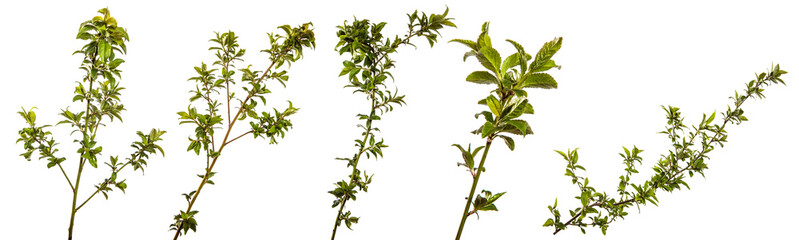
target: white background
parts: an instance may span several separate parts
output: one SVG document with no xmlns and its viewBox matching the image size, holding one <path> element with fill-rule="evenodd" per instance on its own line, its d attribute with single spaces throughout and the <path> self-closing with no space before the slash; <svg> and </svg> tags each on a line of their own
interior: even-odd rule
<svg viewBox="0 0 799 240">
<path fill-rule="evenodd" d="M 462 157 L 451 144 L 482 144 L 480 137 L 468 133 L 482 123 L 472 117 L 484 107 L 476 104 L 491 88 L 463 81 L 466 75 L 482 67 L 473 59 L 463 63 L 464 45 L 445 43 L 452 38 L 476 39 L 483 21 L 491 21 L 490 35 L 503 57 L 514 51 L 503 39 L 514 39 L 532 53 L 555 36 L 564 36 L 563 48 L 553 59 L 564 68 L 551 72 L 559 83 L 557 90 L 529 90 L 537 114 L 527 117 L 536 135 L 516 139 L 517 149 L 512 152 L 499 142 L 491 150 L 478 189 L 509 192 L 498 202 L 499 212 L 485 212 L 468 220 L 463 239 L 642 239 L 708 238 L 717 239 L 788 239 L 795 229 L 795 175 L 799 160 L 796 152 L 799 57 L 796 4 L 789 1 L 756 3 L 673 1 L 663 4 L 632 2 L 519 1 L 448 2 L 434 1 L 353 2 L 259 1 L 83 1 L 12 1 L 0 5 L 2 86 L 0 117 L 0 231 L 2 239 L 64 239 L 68 224 L 71 193 L 59 170 L 45 168 L 45 161 L 24 161 L 21 144 L 13 143 L 25 122 L 14 112 L 36 105 L 39 124 L 56 124 L 58 111 L 70 105 L 75 82 L 81 79 L 80 58 L 70 54 L 84 44 L 75 38 L 79 25 L 105 6 L 130 34 L 123 76 L 124 125 L 116 121 L 101 129 L 100 140 L 105 155 L 127 156 L 136 130 L 164 129 L 166 157 L 151 158 L 145 174 L 127 172 L 128 193 L 112 192 L 108 201 L 96 197 L 77 214 L 74 239 L 168 239 L 172 216 L 187 205 L 180 194 L 197 187 L 205 159 L 185 151 L 193 126 L 179 126 L 176 113 L 187 107 L 194 65 L 215 60 L 207 48 L 214 31 L 235 30 L 247 52 L 244 58 L 258 70 L 266 66 L 266 32 L 275 32 L 278 25 L 314 22 L 318 47 L 292 66 L 287 89 L 274 84 L 268 101 L 282 110 L 289 98 L 302 110 L 291 118 L 295 126 L 277 146 L 265 140 L 242 139 L 225 150 L 216 167 L 215 186 L 206 186 L 197 203 L 199 227 L 182 239 L 328 239 L 336 213 L 329 190 L 350 172 L 336 157 L 349 157 L 355 150 L 352 140 L 359 136 L 355 115 L 368 109 L 367 100 L 342 87 L 347 80 L 336 77 L 345 58 L 334 51 L 336 26 L 354 16 L 387 22 L 386 36 L 405 32 L 406 14 L 416 9 L 440 14 L 447 4 L 458 28 L 443 30 L 444 39 L 431 50 L 423 38 L 415 40 L 419 48 L 403 47 L 394 57 L 398 67 L 392 71 L 408 105 L 384 116 L 378 125 L 388 145 L 384 159 L 362 161 L 359 167 L 375 175 L 373 185 L 347 206 L 362 221 L 353 230 L 340 229 L 338 239 L 453 239 L 472 178 L 456 165 Z M 729 144 L 711 154 L 706 178 L 690 178 L 691 191 L 659 192 L 660 206 L 647 205 L 611 226 L 605 238 L 596 228 L 584 236 L 575 227 L 553 237 L 551 228 L 540 227 L 550 215 L 546 208 L 557 196 L 562 213 L 578 205 L 576 187 L 563 175 L 565 163 L 553 150 L 580 147 L 580 158 L 594 187 L 613 194 L 623 170 L 619 150 L 635 145 L 645 150 L 640 182 L 652 173 L 651 166 L 669 146 L 666 136 L 656 133 L 666 126 L 661 104 L 682 107 L 687 124 L 698 122 L 703 112 L 724 111 L 732 93 L 775 63 L 791 73 L 783 77 L 789 86 L 768 87 L 765 99 L 746 103 L 744 109 L 751 122 L 729 127 Z M 66 126 L 52 128 L 68 161 L 64 165 L 74 179 L 76 150 Z M 80 196 L 84 199 L 109 170 L 86 168 Z"/>
</svg>

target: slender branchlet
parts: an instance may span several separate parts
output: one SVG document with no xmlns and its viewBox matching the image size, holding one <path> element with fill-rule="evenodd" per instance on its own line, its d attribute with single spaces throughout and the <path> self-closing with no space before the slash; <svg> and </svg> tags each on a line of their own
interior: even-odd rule
<svg viewBox="0 0 799 240">
<path fill-rule="evenodd" d="M 716 111 L 709 115 L 704 114 L 698 124 L 689 128 L 684 125 L 679 108 L 671 106 L 661 108 L 666 112 L 667 124 L 665 130 L 658 133 L 666 134 L 674 147 L 662 156 L 653 168 L 654 174 L 650 179 L 641 184 L 630 183 L 630 177 L 638 172 L 635 164 L 642 165 L 642 158 L 638 155 L 643 151 L 634 146 L 631 150 L 624 146 L 621 155 L 626 173 L 620 177 L 617 192 L 619 196 L 615 198 L 590 186 L 588 178 L 578 175 L 578 170 L 586 170 L 578 164 L 578 150 L 557 151 L 567 163 L 565 175 L 571 178 L 573 184 L 577 185 L 580 192 L 575 198 L 580 200 L 581 205 L 573 209 L 569 209 L 569 217 L 565 219 L 557 208 L 557 198 L 554 204 L 548 207 L 553 217 L 546 220 L 543 226 L 555 228 L 553 235 L 571 226 L 577 227 L 585 234 L 585 227 L 599 227 L 604 235 L 610 224 L 628 215 L 628 208 L 649 203 L 657 205 L 659 201 L 656 195 L 658 190 L 670 192 L 681 189 L 681 187 L 690 188 L 684 180 L 697 174 L 704 176 L 704 170 L 708 168 L 709 153 L 714 150 L 716 146 L 723 147 L 728 135 L 726 128 L 730 123 L 737 125 L 747 120 L 741 107 L 746 100 L 752 98 L 764 98 L 763 91 L 766 86 L 784 82 L 780 77 L 788 72 L 781 70 L 778 64 L 769 72 L 757 74 L 756 79 L 748 82 L 743 93 L 736 92 L 731 98 L 733 102 L 722 115 L 721 123 L 715 123 Z"/>
<path fill-rule="evenodd" d="M 235 65 L 242 60 L 245 50 L 239 48 L 236 34 L 231 31 L 222 34 L 216 33 L 216 37 L 209 40 L 215 44 L 208 49 L 214 52 L 217 58 L 210 68 L 204 63 L 196 67 L 197 76 L 188 79 L 197 83 L 196 89 L 191 90 L 190 103 L 187 110 L 178 113 L 181 123 L 196 125 L 194 137 L 189 137 L 189 144 L 187 150 L 199 155 L 204 155 L 207 164 L 202 174 L 197 175 L 201 180 L 199 185 L 195 190 L 183 194 L 187 202 L 187 207 L 174 216 L 175 222 L 170 225 L 170 230 L 175 230 L 174 240 L 191 230 L 196 231 L 197 222 L 195 217 L 198 212 L 192 208 L 205 184 L 215 184 L 211 179 L 216 173 L 213 169 L 223 150 L 227 145 L 247 135 L 257 138 L 269 139 L 270 144 L 277 144 L 277 138 L 282 138 L 292 125 L 288 117 L 298 111 L 289 100 L 289 106 L 283 111 L 276 110 L 257 112 L 259 103 L 266 105 L 265 95 L 271 92 L 267 87 L 267 80 L 274 80 L 284 86 L 289 77 L 286 70 L 280 70 L 284 64 L 289 65 L 302 57 L 304 48 L 315 48 L 315 39 L 311 22 L 293 28 L 287 25 L 279 26 L 285 35 L 269 33 L 270 48 L 261 51 L 269 54 L 270 64 L 261 71 L 250 70 L 250 66 L 239 69 L 241 76 L 239 83 L 235 81 Z M 250 119 L 248 128 L 237 134 L 232 134 L 236 123 Z M 224 129 L 224 136 L 220 139 L 215 137 L 215 129 Z M 240 87 L 244 91 L 238 91 L 241 95 L 235 94 Z M 193 103 L 200 106 L 199 111 Z M 225 109 L 220 109 L 224 103 Z"/>
<path fill-rule="evenodd" d="M 55 125 L 69 125 L 73 130 L 70 135 L 78 135 L 74 142 L 78 144 L 76 177 L 70 178 L 63 165 L 67 158 L 58 156 L 57 143 L 48 129 L 51 125 L 36 125 L 36 115 L 32 108 L 18 112 L 29 126 L 19 131 L 20 138 L 16 142 L 23 142 L 25 151 L 21 155 L 30 161 L 33 153 L 38 150 L 39 158 L 48 160 L 47 168 L 58 167 L 70 187 L 72 194 L 70 221 L 68 229 L 68 239 L 72 239 L 76 213 L 99 192 L 108 200 L 108 192 L 118 189 L 124 193 L 128 186 L 125 179 L 118 177 L 127 166 L 143 172 L 150 155 L 159 152 L 163 155 L 163 150 L 157 143 L 165 132 L 153 128 L 148 132 L 136 132 L 140 139 L 131 144 L 133 151 L 128 158 L 120 160 L 118 156 L 110 156 L 108 161 L 103 163 L 109 167 L 111 171 L 108 177 L 96 184 L 93 192 L 83 200 L 79 200 L 79 189 L 84 168 L 87 162 L 93 168 L 98 168 L 98 160 L 104 148 L 97 143 L 97 135 L 101 126 L 105 126 L 104 120 L 112 121 L 116 119 L 122 122 L 121 113 L 125 109 L 119 98 L 124 87 L 120 87 L 117 78 L 121 78 L 121 71 L 117 68 L 126 61 L 118 57 L 126 53 L 126 42 L 130 39 L 124 28 L 118 26 L 116 19 L 110 16 L 109 10 L 105 8 L 98 11 L 101 15 L 81 24 L 76 38 L 89 42 L 72 54 L 84 55 L 80 69 L 86 71 L 82 81 L 77 82 L 72 101 L 81 103 L 80 112 L 73 112 L 68 109 L 62 110 L 60 114 L 64 119 Z"/>
<path fill-rule="evenodd" d="M 343 222 L 350 230 L 353 223 L 359 222 L 359 217 L 352 216 L 350 211 L 345 211 L 345 206 L 348 200 L 356 200 L 356 192 L 361 191 L 366 192 L 373 176 L 357 168 L 358 163 L 362 156 L 379 158 L 383 155 L 382 149 L 389 146 L 384 144 L 383 139 L 377 140 L 375 133 L 380 130 L 373 126 L 375 122 L 381 120 L 381 116 L 385 113 L 393 110 L 395 106 L 405 105 L 404 95 L 398 95 L 397 91 L 387 90 L 386 81 L 389 77 L 394 78 L 389 71 L 396 63 L 389 57 L 390 53 L 395 53 L 401 45 L 413 45 L 410 40 L 414 37 L 425 37 L 432 48 L 440 36 L 439 30 L 446 26 L 456 27 L 451 18 L 447 18 L 448 9 L 442 14 L 428 14 L 415 12 L 407 15 L 409 19 L 408 30 L 404 37 L 396 36 L 392 38 L 383 36 L 381 32 L 386 24 L 385 22 L 375 24 L 366 19 L 362 20 L 354 19 L 352 23 L 345 21 L 338 29 L 337 35 L 339 39 L 336 49 L 341 55 L 348 53 L 352 58 L 343 62 L 343 68 L 339 76 L 348 75 L 349 84 L 344 87 L 355 88 L 354 93 L 364 94 L 371 103 L 368 112 L 356 115 L 365 124 L 358 124 L 359 128 L 363 129 L 362 138 L 356 139 L 355 144 L 357 151 L 349 158 L 335 158 L 347 162 L 347 167 L 352 167 L 352 172 L 347 179 L 335 183 L 335 189 L 328 192 L 336 197 L 331 207 L 339 207 L 332 233 L 331 239 L 335 239 L 337 229 Z"/>
<path fill-rule="evenodd" d="M 503 60 L 498 52 L 492 46 L 491 40 L 488 34 L 489 22 L 483 24 L 481 33 L 476 41 L 457 39 L 450 41 L 460 43 L 470 48 L 463 58 L 464 62 L 468 57 L 475 57 L 487 71 L 474 71 L 466 77 L 466 81 L 481 84 L 495 85 L 496 89 L 492 90 L 487 98 L 479 100 L 478 104 L 486 105 L 490 111 L 483 111 L 476 114 L 475 118 L 484 117 L 485 123 L 472 132 L 485 139 L 485 146 L 479 146 L 472 150 L 470 143 L 466 149 L 458 144 L 452 144 L 461 151 L 464 162 L 456 164 L 466 167 L 472 178 L 472 183 L 455 240 L 460 239 L 467 218 L 473 214 L 477 215 L 479 211 L 498 211 L 495 203 L 505 192 L 496 193 L 486 190 L 482 190 L 482 194 L 475 195 L 477 184 L 481 175 L 485 170 L 484 165 L 489 150 L 494 139 L 498 137 L 502 139 L 510 150 L 515 150 L 515 142 L 509 134 L 525 136 L 533 133 L 527 121 L 520 119 L 523 114 L 534 114 L 533 106 L 528 102 L 526 88 L 535 88 L 552 89 L 557 88 L 557 83 L 552 76 L 544 72 L 554 68 L 561 68 L 551 59 L 560 48 L 562 43 L 562 38 L 557 38 L 544 44 L 535 56 L 526 53 L 523 47 L 513 40 L 505 40 L 515 47 L 517 51 Z M 474 159 L 482 150 L 482 156 L 476 168 Z"/>
</svg>

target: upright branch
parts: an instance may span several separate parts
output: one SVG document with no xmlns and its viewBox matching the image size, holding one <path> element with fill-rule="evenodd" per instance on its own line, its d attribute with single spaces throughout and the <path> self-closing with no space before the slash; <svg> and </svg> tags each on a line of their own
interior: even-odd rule
<svg viewBox="0 0 799 240">
<path fill-rule="evenodd" d="M 358 222 L 359 218 L 351 215 L 350 211 L 344 212 L 347 200 L 356 200 L 357 191 L 367 191 L 367 185 L 372 181 L 372 176 L 357 168 L 361 156 L 372 157 L 382 157 L 382 149 L 389 146 L 384 144 L 383 139 L 377 140 L 375 134 L 379 129 L 373 126 L 375 121 L 379 121 L 384 113 L 391 111 L 397 106 L 405 105 L 404 96 L 386 89 L 386 80 L 393 77 L 389 71 L 394 66 L 394 62 L 388 55 L 396 52 L 401 45 L 414 45 L 409 41 L 414 37 L 425 37 L 432 48 L 440 35 L 439 30 L 446 26 L 456 27 L 451 18 L 447 18 L 448 9 L 442 14 L 428 14 L 415 12 L 407 15 L 409 19 L 408 32 L 403 37 L 397 36 L 393 38 L 383 37 L 381 32 L 386 22 L 375 24 L 366 19 L 362 20 L 355 19 L 351 24 L 345 21 L 343 25 L 338 27 L 337 35 L 339 39 L 336 49 L 341 55 L 348 53 L 352 58 L 343 62 L 343 68 L 339 76 L 348 75 L 349 84 L 344 87 L 355 88 L 354 93 L 364 94 L 370 103 L 370 108 L 365 112 L 356 116 L 365 123 L 357 126 L 363 130 L 362 137 L 355 140 L 355 146 L 358 150 L 349 158 L 335 158 L 347 162 L 347 167 L 353 167 L 349 178 L 335 183 L 336 188 L 328 192 L 336 197 L 331 207 L 339 209 L 336 217 L 331 239 L 335 239 L 337 228 L 343 223 L 350 229 L 353 224 Z"/>
<path fill-rule="evenodd" d="M 68 109 L 62 110 L 60 114 L 64 119 L 55 125 L 66 124 L 73 128 L 72 135 L 79 135 L 73 142 L 78 143 L 76 177 L 71 179 L 62 165 L 66 158 L 57 156 L 57 143 L 53 138 L 51 132 L 47 130 L 51 125 L 37 126 L 34 108 L 18 112 L 29 126 L 19 131 L 20 137 L 16 142 L 23 142 L 25 151 L 21 155 L 30 161 L 33 153 L 38 150 L 40 159 L 48 159 L 48 168 L 57 166 L 69 185 L 72 192 L 72 200 L 68 239 L 71 239 L 77 211 L 87 203 L 98 193 L 102 193 L 106 199 L 113 186 L 124 192 L 127 187 L 126 180 L 117 178 L 125 166 L 132 165 L 134 170 L 142 170 L 147 164 L 146 159 L 158 150 L 163 156 L 163 149 L 156 143 L 166 131 L 151 129 L 148 134 L 137 132 L 141 140 L 131 143 L 134 150 L 130 157 L 120 162 L 118 156 L 110 156 L 109 162 L 105 162 L 111 169 L 111 175 L 95 186 L 95 191 L 83 201 L 78 201 L 81 178 L 85 164 L 89 163 L 95 169 L 98 165 L 98 158 L 104 149 L 97 143 L 97 135 L 100 126 L 105 126 L 104 120 L 121 120 L 121 112 L 125 110 L 119 98 L 124 87 L 120 87 L 117 78 L 121 78 L 121 70 L 117 69 L 125 61 L 117 56 L 127 53 L 125 43 L 129 40 L 128 35 L 124 28 L 118 26 L 115 18 L 111 17 L 107 8 L 98 11 L 101 15 L 81 24 L 76 38 L 89 42 L 73 53 L 85 56 L 79 69 L 85 72 L 82 81 L 78 81 L 74 93 L 73 102 L 81 102 L 80 112 L 73 112 Z"/>
<path fill-rule="evenodd" d="M 690 189 L 685 179 L 696 174 L 704 175 L 704 170 L 708 168 L 706 161 L 710 159 L 708 155 L 716 146 L 723 147 L 728 137 L 726 128 L 730 122 L 737 125 L 747 120 L 741 107 L 746 100 L 752 98 L 764 98 L 763 92 L 765 87 L 776 83 L 785 84 L 780 77 L 788 72 L 781 70 L 777 64 L 770 72 L 757 74 L 755 79 L 747 83 L 743 95 L 737 92 L 731 97 L 733 104 L 723 113 L 721 123 L 715 123 L 716 111 L 709 115 L 704 114 L 700 122 L 689 129 L 684 125 L 679 108 L 671 106 L 662 107 L 666 113 L 667 123 L 665 130 L 660 132 L 668 136 L 673 147 L 668 154 L 663 154 L 653 169 L 655 174 L 642 184 L 630 183 L 630 177 L 638 172 L 635 165 L 642 165 L 642 158 L 638 155 L 643 151 L 634 146 L 631 150 L 623 146 L 624 152 L 619 154 L 622 158 L 626 173 L 621 176 L 617 191 L 618 195 L 615 199 L 604 192 L 599 192 L 590 186 L 587 178 L 577 175 L 577 170 L 586 170 L 577 164 L 578 156 L 576 149 L 565 152 L 557 151 L 567 162 L 566 173 L 578 187 L 580 192 L 575 198 L 580 200 L 580 206 L 569 210 L 569 218 L 565 220 L 557 208 L 557 198 L 554 205 L 548 206 L 553 217 L 546 220 L 543 226 L 555 228 L 554 235 L 570 226 L 578 227 L 585 234 L 585 227 L 599 227 L 605 235 L 610 223 L 628 216 L 627 208 L 634 206 L 639 207 L 648 203 L 658 205 L 657 190 L 671 192 L 685 187 Z"/>
<path fill-rule="evenodd" d="M 270 144 L 276 144 L 278 137 L 283 138 L 286 131 L 293 126 L 287 117 L 299 111 L 289 100 L 289 106 L 283 111 L 276 110 L 257 112 L 259 103 L 266 105 L 265 95 L 271 92 L 266 85 L 268 80 L 274 80 L 284 86 L 289 77 L 286 70 L 279 70 L 285 64 L 289 65 L 302 57 L 303 48 L 315 48 L 315 39 L 311 22 L 293 28 L 287 25 L 279 26 L 285 35 L 269 33 L 270 48 L 261 51 L 269 54 L 270 64 L 262 71 L 251 70 L 249 65 L 245 68 L 240 68 L 241 80 L 237 83 L 234 79 L 236 63 L 242 61 L 245 50 L 239 48 L 238 39 L 234 32 L 218 33 L 210 41 L 216 44 L 208 49 L 214 51 L 217 59 L 210 68 L 204 63 L 196 67 L 197 76 L 188 79 L 197 83 L 196 89 L 191 90 L 190 103 L 187 110 L 178 113 L 182 124 L 192 124 L 196 126 L 194 136 L 189 138 L 189 145 L 186 151 L 192 151 L 196 154 L 205 156 L 206 166 L 202 174 L 197 175 L 201 180 L 196 190 L 183 194 L 188 204 L 186 210 L 182 210 L 174 216 L 175 222 L 170 225 L 170 230 L 175 230 L 174 240 L 191 230 L 196 231 L 197 222 L 194 216 L 199 212 L 192 208 L 205 184 L 214 184 L 212 177 L 217 173 L 212 170 L 225 147 L 240 138 L 251 134 L 255 138 L 268 138 Z M 249 128 L 238 134 L 231 135 L 235 123 L 249 119 Z M 215 129 L 224 129 L 224 134 L 220 142 L 215 136 Z M 192 103 L 201 99 L 199 105 L 206 108 L 199 110 Z M 238 83 L 243 85 L 240 92 L 243 98 L 237 97 Z M 224 104 L 226 108 L 226 113 L 220 113 L 220 107 Z M 234 113 L 231 109 L 231 104 L 238 108 Z M 224 100 L 217 99 L 224 93 Z"/>
<path fill-rule="evenodd" d="M 507 147 L 511 150 L 515 150 L 515 142 L 509 134 L 525 136 L 533 133 L 527 121 L 520 119 L 523 114 L 534 114 L 533 106 L 528 102 L 526 88 L 535 88 L 552 89 L 557 88 L 557 83 L 552 76 L 545 72 L 553 68 L 561 68 L 551 59 L 560 48 L 562 43 L 562 38 L 557 38 L 544 44 L 535 57 L 527 54 L 522 46 L 513 40 L 505 40 L 515 47 L 517 51 L 503 60 L 497 50 L 492 47 L 491 39 L 488 34 L 489 23 L 485 22 L 482 27 L 482 31 L 476 41 L 457 39 L 450 41 L 463 44 L 471 49 L 462 57 L 464 61 L 470 57 L 474 56 L 487 71 L 474 71 L 466 77 L 466 81 L 481 84 L 486 84 L 496 86 L 486 98 L 479 100 L 478 104 L 487 106 L 488 110 L 476 114 L 475 118 L 483 116 L 485 123 L 472 132 L 485 139 L 485 146 L 479 146 L 472 150 L 470 143 L 466 149 L 458 144 L 453 144 L 462 154 L 464 161 L 456 165 L 466 167 L 472 178 L 472 183 L 455 240 L 460 239 L 467 217 L 480 211 L 498 211 L 494 202 L 500 198 L 505 192 L 494 194 L 490 191 L 484 190 L 475 197 L 476 187 L 481 174 L 485 170 L 484 166 L 487 155 L 493 140 L 498 137 L 504 140 Z M 474 159 L 482 151 L 482 156 L 476 168 Z"/>
</svg>

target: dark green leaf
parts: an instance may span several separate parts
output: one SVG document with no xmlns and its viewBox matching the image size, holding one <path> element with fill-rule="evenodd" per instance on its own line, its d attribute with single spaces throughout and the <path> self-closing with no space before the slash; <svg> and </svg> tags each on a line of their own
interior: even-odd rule
<svg viewBox="0 0 799 240">
<path fill-rule="evenodd" d="M 502 135 L 497 135 L 502 138 L 510 150 L 513 151 L 515 148 L 515 143 L 513 139 L 511 137 Z"/>
</svg>

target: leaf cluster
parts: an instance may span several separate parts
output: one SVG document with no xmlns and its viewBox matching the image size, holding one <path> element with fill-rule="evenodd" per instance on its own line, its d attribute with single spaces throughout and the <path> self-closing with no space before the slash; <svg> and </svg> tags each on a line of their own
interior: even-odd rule
<svg viewBox="0 0 799 240">
<path fill-rule="evenodd" d="M 534 114 L 532 105 L 527 98 L 526 88 L 537 88 L 550 89 L 557 88 L 557 83 L 552 76 L 545 72 L 553 68 L 561 68 L 551 59 L 561 47 L 563 38 L 557 38 L 544 44 L 534 56 L 528 54 L 521 45 L 511 39 L 505 40 L 515 47 L 516 52 L 503 59 L 500 54 L 493 46 L 489 33 L 489 22 L 482 24 L 482 30 L 476 40 L 454 39 L 450 41 L 463 44 L 470 49 L 463 56 L 464 62 L 470 57 L 476 58 L 485 70 L 475 71 L 466 76 L 466 81 L 474 83 L 492 85 L 496 87 L 488 96 L 478 101 L 478 104 L 486 105 L 488 109 L 474 115 L 476 119 L 482 116 L 485 121 L 480 127 L 472 132 L 486 139 L 486 145 L 471 149 L 471 144 L 465 149 L 459 144 L 453 144 L 461 153 L 464 161 L 456 165 L 466 167 L 472 176 L 473 182 L 472 194 L 467 198 L 471 201 L 475 186 L 481 172 L 485 171 L 483 165 L 491 142 L 497 137 L 502 138 L 510 150 L 515 150 L 515 141 L 509 134 L 525 136 L 533 133 L 529 123 L 521 118 L 524 114 Z M 485 197 L 478 194 L 472 204 L 473 210 L 464 212 L 463 222 L 470 215 L 479 211 L 496 211 L 496 206 L 492 203 L 505 193 L 491 195 L 491 191 L 483 190 Z M 475 167 L 475 157 L 484 149 L 479 166 Z"/>
<path fill-rule="evenodd" d="M 25 120 L 28 125 L 29 126 L 19 131 L 20 138 L 15 142 L 23 142 L 23 145 L 25 152 L 21 154 L 26 160 L 31 161 L 31 156 L 35 151 L 39 151 L 40 154 L 39 159 L 48 159 L 47 169 L 60 164 L 67 159 L 63 157 L 56 157 L 55 154 L 59 151 L 56 147 L 57 144 L 53 138 L 51 132 L 46 130 L 50 125 L 36 126 L 36 115 L 33 110 L 35 107 L 29 110 L 21 109 L 23 110 L 17 113 Z"/>
<path fill-rule="evenodd" d="M 187 213 L 182 210 L 181 209 L 180 213 L 174 216 L 175 223 L 170 225 L 170 230 L 174 230 L 178 232 L 182 232 L 182 234 L 186 234 L 190 230 L 196 232 L 197 222 L 194 216 L 200 211 L 191 211 Z"/>
<path fill-rule="evenodd" d="M 475 214 L 479 217 L 478 211 L 499 211 L 494 203 L 497 200 L 507 192 L 496 193 L 498 194 L 493 194 L 489 191 L 485 190 L 482 190 L 482 194 L 477 195 L 472 203 L 474 209 L 468 215 Z"/>
<path fill-rule="evenodd" d="M 556 233 L 571 226 L 579 227 L 584 234 L 586 227 L 598 227 L 605 235 L 610 223 L 628 216 L 627 208 L 634 206 L 639 207 L 648 203 L 657 205 L 659 201 L 656 194 L 659 189 L 668 192 L 690 187 L 685 180 L 697 174 L 704 176 L 704 172 L 708 167 L 709 154 L 717 146 L 723 147 L 728 135 L 726 129 L 727 123 L 739 124 L 747 120 L 741 107 L 746 100 L 754 97 L 763 98 L 764 87 L 777 83 L 784 84 L 780 76 L 787 73 L 776 65 L 770 72 L 757 74 L 755 79 L 747 83 L 744 94 L 735 93 L 731 98 L 733 102 L 722 115 L 722 124 L 714 124 L 716 113 L 704 114 L 699 123 L 688 128 L 685 124 L 679 108 L 671 106 L 661 108 L 666 112 L 667 124 L 665 130 L 658 133 L 667 135 L 673 148 L 663 155 L 653 168 L 655 174 L 641 184 L 630 183 L 630 177 L 638 172 L 636 165 L 642 165 L 641 150 L 636 147 L 630 149 L 623 147 L 624 152 L 619 154 L 623 159 L 625 174 L 621 176 L 617 191 L 619 198 L 614 198 L 589 186 L 588 179 L 577 174 L 577 170 L 586 170 L 577 163 L 578 157 L 577 149 L 565 152 L 557 151 L 567 162 L 566 174 L 579 189 L 581 194 L 574 197 L 582 202 L 580 206 L 569 210 L 570 218 L 564 222 L 563 217 L 557 208 L 557 203 L 548 207 L 553 217 L 546 220 L 544 226 L 554 227 Z"/>
<path fill-rule="evenodd" d="M 489 23 L 485 22 L 482 27 L 482 31 L 476 40 L 455 39 L 450 41 L 463 44 L 471 49 L 464 56 L 464 61 L 470 57 L 475 57 L 486 70 L 474 71 L 466 77 L 466 81 L 481 84 L 495 85 L 496 89 L 492 90 L 490 95 L 478 101 L 479 104 L 487 105 L 490 111 L 483 111 L 475 115 L 476 119 L 481 115 L 487 121 L 473 132 L 484 138 L 493 139 L 500 136 L 512 151 L 515 147 L 515 143 L 511 136 L 499 134 L 506 133 L 524 136 L 533 133 L 529 125 L 525 120 L 519 119 L 523 114 L 533 114 L 534 110 L 527 98 L 526 88 L 537 88 L 550 89 L 557 88 L 557 83 L 552 76 L 544 72 L 554 68 L 561 68 L 551 59 L 562 45 L 562 38 L 557 38 L 544 44 L 539 50 L 534 57 L 526 52 L 522 46 L 513 40 L 505 40 L 515 47 L 516 52 L 503 59 L 497 50 L 493 48 L 490 36 L 488 35 Z"/>
<path fill-rule="evenodd" d="M 87 79 L 84 80 L 96 79 L 99 74 L 110 80 L 115 79 L 114 76 L 119 77 L 121 71 L 116 68 L 125 60 L 116 57 L 117 53 L 126 54 L 126 47 L 125 42 L 129 41 L 129 37 L 125 29 L 117 25 L 116 19 L 110 16 L 110 12 L 106 7 L 98 11 L 103 16 L 96 16 L 90 20 L 81 24 L 77 35 L 77 39 L 90 41 L 79 50 L 76 51 L 72 54 L 80 54 L 84 55 L 84 60 L 81 69 L 87 72 Z"/>
<path fill-rule="evenodd" d="M 155 154 L 159 151 L 163 156 L 164 154 L 163 148 L 156 143 L 164 139 L 160 138 L 167 132 L 165 131 L 153 129 L 147 134 L 138 131 L 137 134 L 140 139 L 139 141 L 135 141 L 130 145 L 134 150 L 129 157 L 120 162 L 118 156 L 111 156 L 110 161 L 105 163 L 111 169 L 111 176 L 94 186 L 98 191 L 103 194 L 106 199 L 108 199 L 107 192 L 114 190 L 108 186 L 110 185 L 115 186 L 124 193 L 127 186 L 126 179 L 118 180 L 117 175 L 127 166 L 133 166 L 133 171 L 140 170 L 144 173 L 144 169 L 151 154 Z"/>
<path fill-rule="evenodd" d="M 121 76 L 121 71 L 117 68 L 125 61 L 116 55 L 126 53 L 125 42 L 129 40 L 128 35 L 124 28 L 118 26 L 116 20 L 110 16 L 110 11 L 105 8 L 98 11 L 103 16 L 97 16 L 81 24 L 76 38 L 89 41 L 80 49 L 72 54 L 80 54 L 84 56 L 80 69 L 86 72 L 82 82 L 78 82 L 74 92 L 73 102 L 85 102 L 87 107 L 85 111 L 74 113 L 67 108 L 59 114 L 65 118 L 57 124 L 68 124 L 75 128 L 73 133 L 80 132 L 83 138 L 74 140 L 82 146 L 78 151 L 82 159 L 87 159 L 93 167 L 97 168 L 97 157 L 102 151 L 102 147 L 96 145 L 95 137 L 97 129 L 101 124 L 103 117 L 107 117 L 112 121 L 116 119 L 122 120 L 120 114 L 125 108 L 119 101 L 120 91 L 125 89 L 119 86 L 116 78 Z M 83 84 L 89 82 L 88 86 Z"/>
</svg>

